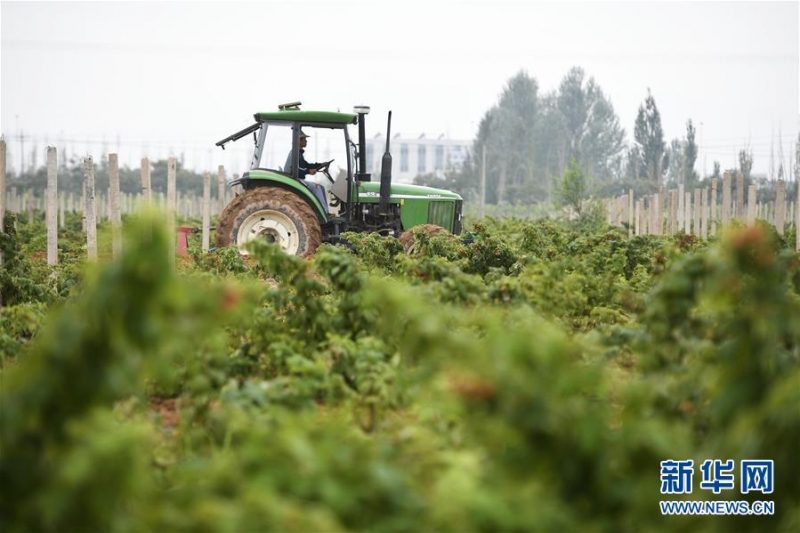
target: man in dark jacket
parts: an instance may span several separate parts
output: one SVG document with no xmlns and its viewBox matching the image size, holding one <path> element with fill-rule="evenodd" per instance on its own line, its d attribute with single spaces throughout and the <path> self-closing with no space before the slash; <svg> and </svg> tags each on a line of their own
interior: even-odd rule
<svg viewBox="0 0 800 533">
<path fill-rule="evenodd" d="M 307 180 L 306 176 L 310 175 L 314 176 L 322 165 L 319 163 L 310 163 L 305 160 L 304 155 L 304 150 L 307 145 L 307 138 L 310 137 L 301 130 L 299 140 L 299 146 L 298 177 L 314 194 L 320 201 L 326 213 L 329 214 L 328 205 L 325 188 L 322 186 L 319 177 L 312 181 Z M 290 151 L 284 167 L 284 172 L 291 174 L 291 170 L 293 162 L 293 151 Z"/>
</svg>

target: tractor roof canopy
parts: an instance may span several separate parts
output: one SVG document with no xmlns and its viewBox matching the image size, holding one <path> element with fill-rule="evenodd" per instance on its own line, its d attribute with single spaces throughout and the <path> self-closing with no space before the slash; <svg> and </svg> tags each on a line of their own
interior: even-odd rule
<svg viewBox="0 0 800 533">
<path fill-rule="evenodd" d="M 310 111 L 294 109 L 287 109 L 273 112 L 259 112 L 254 115 L 256 121 L 260 122 L 271 121 L 292 121 L 326 123 L 341 124 L 355 124 L 357 121 L 357 114 L 322 111 Z"/>
</svg>

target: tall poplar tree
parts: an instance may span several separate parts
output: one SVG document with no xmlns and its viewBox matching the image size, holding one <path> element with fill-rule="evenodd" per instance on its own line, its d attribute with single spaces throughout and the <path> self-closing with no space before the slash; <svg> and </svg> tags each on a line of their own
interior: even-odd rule
<svg viewBox="0 0 800 533">
<path fill-rule="evenodd" d="M 649 181 L 657 189 L 662 183 L 663 177 L 669 164 L 660 115 L 655 101 L 649 88 L 644 104 L 640 105 L 634 127 L 634 140 L 639 149 L 641 156 L 642 167 L 639 172 L 639 178 Z"/>
<path fill-rule="evenodd" d="M 587 80 L 584 71 L 579 67 L 573 67 L 563 79 L 557 91 L 556 106 L 562 120 L 567 161 L 575 159 L 579 167 L 587 172 L 591 177 L 604 181 L 612 179 L 614 170 L 623 153 L 625 132 L 621 125 L 612 105 L 592 76 Z"/>
</svg>

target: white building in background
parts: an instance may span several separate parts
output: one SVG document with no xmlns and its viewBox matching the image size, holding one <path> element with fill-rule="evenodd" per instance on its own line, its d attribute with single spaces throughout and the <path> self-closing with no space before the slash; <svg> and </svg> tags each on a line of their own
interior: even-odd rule
<svg viewBox="0 0 800 533">
<path fill-rule="evenodd" d="M 396 183 L 411 183 L 416 175 L 433 173 L 441 177 L 448 168 L 459 168 L 464 162 L 469 153 L 472 141 L 448 139 L 443 134 L 436 138 L 428 138 L 423 134 L 416 138 L 406 138 L 396 134 L 391 138 L 390 149 L 393 161 L 392 170 L 392 181 Z M 373 174 L 373 181 L 380 180 L 382 157 L 386 148 L 386 139 L 381 133 L 366 140 L 366 171 Z"/>
</svg>

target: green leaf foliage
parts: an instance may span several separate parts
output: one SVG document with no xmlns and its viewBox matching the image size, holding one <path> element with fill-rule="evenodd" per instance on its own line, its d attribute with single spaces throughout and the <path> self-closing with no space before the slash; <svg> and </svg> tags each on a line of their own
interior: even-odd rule
<svg viewBox="0 0 800 533">
<path fill-rule="evenodd" d="M 41 235 L 27 228 L 3 241 L 42 275 L 49 297 L 28 296 L 0 310 L 0 529 L 10 531 L 794 531 L 800 527 L 800 480 L 796 444 L 800 429 L 800 258 L 766 227 L 735 228 L 718 242 L 708 243 L 685 237 L 630 237 L 622 230 L 604 227 L 588 229 L 552 220 L 486 219 L 471 225 L 472 244 L 446 234 L 418 234 L 415 255 L 406 255 L 396 239 L 347 234 L 348 247 L 323 245 L 311 261 L 289 256 L 273 245 L 255 241 L 246 260 L 230 249 L 173 261 L 161 222 L 130 219 L 122 258 L 87 266 L 75 255 L 68 257 L 76 282 L 65 291 L 45 281 L 53 271 L 29 250 Z M 772 495 L 714 495 L 695 486 L 691 499 L 775 500 L 775 516 L 725 517 L 662 517 L 658 509 L 660 460 L 774 459 L 776 489 Z M 79 236 L 66 236 L 66 246 L 79 251 Z"/>
</svg>

